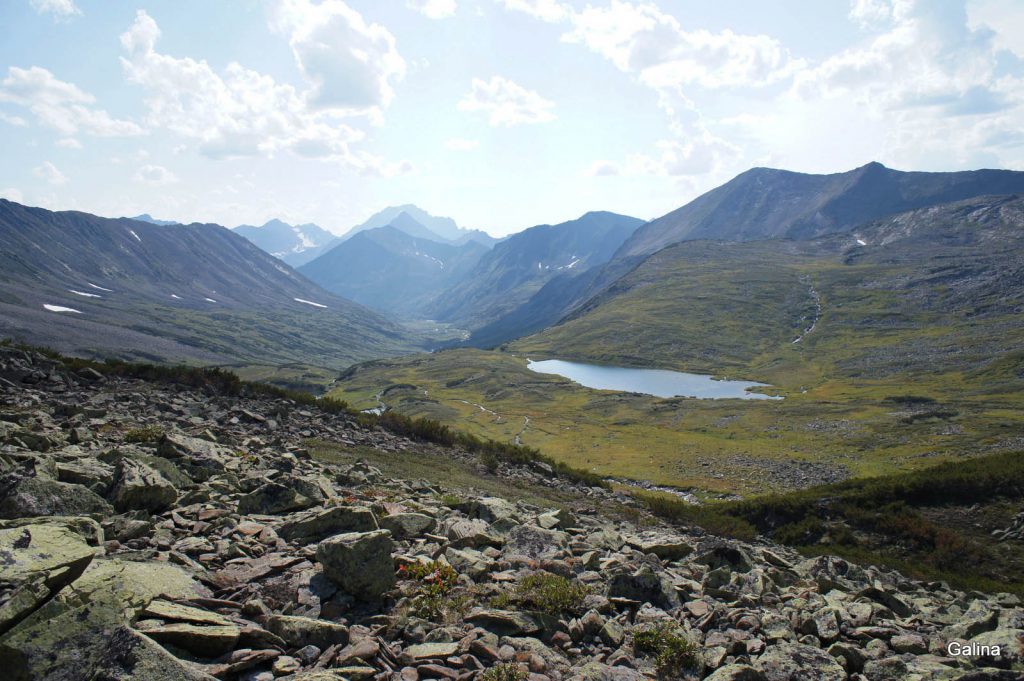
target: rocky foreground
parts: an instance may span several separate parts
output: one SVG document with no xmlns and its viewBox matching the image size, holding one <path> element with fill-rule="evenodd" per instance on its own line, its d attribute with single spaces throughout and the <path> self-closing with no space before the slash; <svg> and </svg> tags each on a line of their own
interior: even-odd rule
<svg viewBox="0 0 1024 681">
<path fill-rule="evenodd" d="M 280 399 L 217 396 L 162 384 L 102 376 L 91 368 L 74 372 L 35 353 L 0 347 L 0 648 L 0 677 L 5 679 L 300 680 L 362 679 L 605 680 L 707 678 L 715 681 L 1017 679 L 1024 677 L 1024 611 L 1016 595 L 967 593 L 830 557 L 806 559 L 781 546 L 721 540 L 694 528 L 668 528 L 639 512 L 612 514 L 630 502 L 621 495 L 560 480 L 540 465 L 498 468 L 510 491 L 507 499 L 447 487 L 443 481 L 392 479 L 369 463 L 330 464 L 310 450 L 311 440 L 372 449 L 382 462 L 399 452 L 473 462 L 468 452 L 423 444 Z M 524 486 L 573 495 L 575 502 L 556 509 L 527 504 L 514 491 Z M 967 654 L 950 655 L 949 642 L 964 642 Z"/>
</svg>

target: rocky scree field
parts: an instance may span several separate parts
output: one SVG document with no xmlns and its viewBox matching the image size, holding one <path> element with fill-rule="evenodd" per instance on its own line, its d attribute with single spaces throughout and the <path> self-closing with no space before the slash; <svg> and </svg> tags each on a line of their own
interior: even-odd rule
<svg viewBox="0 0 1024 681">
<path fill-rule="evenodd" d="M 558 476 L 541 462 L 482 461 L 478 453 L 401 436 L 330 403 L 313 404 L 244 385 L 226 392 L 197 373 L 152 372 L 159 380 L 148 381 L 10 346 L 0 348 L 0 663 L 8 679 L 330 680 L 334 679 L 599 680 L 679 679 L 746 680 L 1018 680 L 1024 667 L 1024 610 L 1017 595 L 970 593 L 829 556 L 807 558 L 771 542 L 725 540 L 692 526 L 662 524 L 623 494 Z M 948 641 L 1002 646 L 1003 654 L 951 657 Z"/>
</svg>

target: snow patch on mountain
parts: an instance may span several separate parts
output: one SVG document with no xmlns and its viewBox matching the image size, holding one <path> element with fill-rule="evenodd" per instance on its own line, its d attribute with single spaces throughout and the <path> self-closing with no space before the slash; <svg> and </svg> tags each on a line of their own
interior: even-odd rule
<svg viewBox="0 0 1024 681">
<path fill-rule="evenodd" d="M 49 311 L 62 313 L 65 312 L 81 314 L 81 311 L 71 308 L 57 305 L 47 304 L 43 304 L 44 308 Z"/>
</svg>

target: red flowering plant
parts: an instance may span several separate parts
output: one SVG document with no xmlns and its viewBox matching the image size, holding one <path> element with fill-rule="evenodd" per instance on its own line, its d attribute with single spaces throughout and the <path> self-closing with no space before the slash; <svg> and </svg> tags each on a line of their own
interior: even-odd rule
<svg viewBox="0 0 1024 681">
<path fill-rule="evenodd" d="M 452 591 L 458 586 L 458 574 L 450 564 L 436 561 L 402 564 L 398 570 L 400 579 L 413 581 L 415 585 L 411 594 L 414 614 L 432 620 L 440 620 L 463 607 L 468 599 L 464 597 L 452 597 Z"/>
</svg>

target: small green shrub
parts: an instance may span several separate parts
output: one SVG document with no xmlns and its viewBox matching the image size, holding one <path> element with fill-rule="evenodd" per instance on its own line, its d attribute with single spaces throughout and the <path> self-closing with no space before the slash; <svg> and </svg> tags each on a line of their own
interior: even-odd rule
<svg viewBox="0 0 1024 681">
<path fill-rule="evenodd" d="M 577 581 L 546 572 L 540 572 L 528 576 L 519 582 L 513 591 L 496 597 L 492 603 L 497 607 L 537 611 L 554 616 L 565 614 L 576 614 L 582 611 L 583 601 L 590 592 L 589 588 Z"/>
<path fill-rule="evenodd" d="M 826 534 L 826 528 L 823 522 L 817 517 L 807 517 L 797 522 L 787 524 L 776 529 L 773 535 L 774 540 L 781 543 L 794 546 L 815 544 Z"/>
<path fill-rule="evenodd" d="M 681 678 L 687 670 L 699 670 L 702 664 L 697 645 L 686 636 L 680 629 L 670 622 L 664 622 L 652 628 L 635 633 L 633 644 L 637 654 L 653 658 L 660 678 Z"/>
<path fill-rule="evenodd" d="M 146 426 L 144 427 L 130 430 L 125 434 L 124 441 L 127 443 L 151 443 L 159 441 L 164 435 L 164 431 L 160 427 L 154 426 Z"/>
<path fill-rule="evenodd" d="M 450 493 L 440 495 L 439 500 L 441 504 L 450 508 L 454 508 L 462 504 L 465 500 L 458 495 Z"/>
<path fill-rule="evenodd" d="M 492 472 L 492 473 L 498 470 L 500 462 L 496 455 L 492 452 L 483 452 L 480 458 L 482 463 L 488 471 Z"/>
<path fill-rule="evenodd" d="M 482 681 L 526 681 L 529 677 L 529 673 L 521 666 L 517 664 L 502 664 L 484 671 L 479 678 Z"/>
</svg>

